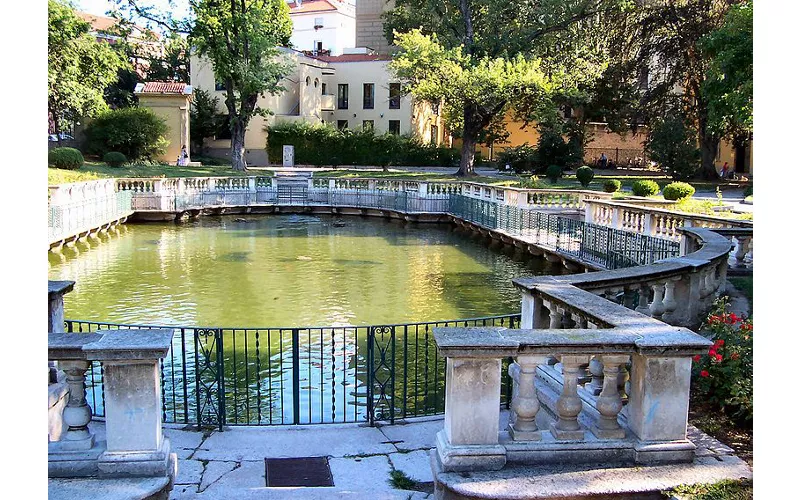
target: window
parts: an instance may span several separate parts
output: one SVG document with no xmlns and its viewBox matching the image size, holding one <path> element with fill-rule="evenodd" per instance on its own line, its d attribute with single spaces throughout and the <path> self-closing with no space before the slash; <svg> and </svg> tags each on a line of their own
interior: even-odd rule
<svg viewBox="0 0 800 500">
<path fill-rule="evenodd" d="M 324 27 L 323 20 L 323 18 L 322 17 L 318 17 L 314 19 L 314 28 L 317 29 Z"/>
<path fill-rule="evenodd" d="M 321 41 L 315 41 L 314 44 L 314 50 L 319 53 L 320 52 L 323 50 L 323 42 Z"/>
<path fill-rule="evenodd" d="M 645 67 L 641 69 L 641 70 L 638 76 L 638 84 L 640 90 L 647 90 L 649 87 L 649 68 Z"/>
<path fill-rule="evenodd" d="M 338 120 L 337 122 L 337 126 L 339 130 L 343 130 L 348 128 L 348 120 Z"/>
<path fill-rule="evenodd" d="M 310 77 L 307 76 L 305 80 L 305 83 L 307 87 L 310 83 Z"/>
<path fill-rule="evenodd" d="M 363 83 L 363 109 L 374 109 L 374 83 Z"/>
<path fill-rule="evenodd" d="M 317 88 L 319 84 L 319 81 L 316 77 L 314 80 L 314 87 Z"/>
<path fill-rule="evenodd" d="M 321 88 L 323 90 L 321 91 L 322 95 L 327 95 L 327 85 L 324 81 Z"/>
<path fill-rule="evenodd" d="M 438 145 L 438 126 L 436 125 L 431 125 L 430 128 L 430 143 L 434 145 Z"/>
<path fill-rule="evenodd" d="M 438 117 L 440 109 L 440 105 L 439 102 L 432 102 L 431 105 L 432 114 L 437 115 Z"/>
<path fill-rule="evenodd" d="M 400 134 L 400 121 L 398 120 L 389 120 L 389 132 L 393 134 L 398 135 Z"/>
<path fill-rule="evenodd" d="M 365 131 L 368 130 L 374 130 L 374 120 L 363 120 L 362 127 Z"/>
<path fill-rule="evenodd" d="M 400 83 L 389 83 L 389 109 L 400 109 L 400 94 L 401 90 Z"/>
<path fill-rule="evenodd" d="M 349 88 L 348 84 L 338 84 L 338 109 L 348 109 Z"/>
</svg>

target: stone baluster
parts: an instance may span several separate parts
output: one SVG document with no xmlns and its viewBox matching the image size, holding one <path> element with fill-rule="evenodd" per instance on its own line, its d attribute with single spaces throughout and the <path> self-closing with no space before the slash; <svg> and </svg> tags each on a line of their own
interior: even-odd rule
<svg viewBox="0 0 800 500">
<path fill-rule="evenodd" d="M 737 246 L 735 256 L 738 265 L 743 265 L 746 256 L 749 251 L 752 240 L 752 236 L 736 236 Z"/>
<path fill-rule="evenodd" d="M 541 435 L 535 420 L 540 407 L 535 382 L 535 376 L 538 365 L 546 363 L 548 357 L 539 355 L 519 355 L 509 369 L 509 373 L 514 381 L 511 409 L 513 413 L 509 425 L 509 432 L 512 439 L 519 441 L 532 441 L 541 439 Z"/>
<path fill-rule="evenodd" d="M 544 305 L 549 311 L 549 316 L 550 320 L 549 329 L 562 329 L 562 310 L 554 304 L 544 300 Z"/>
<path fill-rule="evenodd" d="M 665 292 L 663 300 L 663 305 L 666 313 L 670 313 L 676 310 L 678 304 L 675 298 L 675 291 L 676 281 L 678 281 L 682 278 L 678 277 L 667 279 L 664 285 L 665 287 Z"/>
<path fill-rule="evenodd" d="M 591 380 L 584 385 L 584 389 L 590 393 L 596 396 L 600 393 L 603 387 L 603 377 L 604 373 L 603 368 L 603 364 L 599 356 L 592 356 L 591 360 L 589 361 L 588 370 L 591 376 Z"/>
<path fill-rule="evenodd" d="M 650 306 L 649 311 L 651 316 L 657 319 L 661 319 L 665 311 L 663 300 L 664 292 L 664 282 L 657 282 L 652 285 L 652 287 L 654 294 L 653 300 Z"/>
<path fill-rule="evenodd" d="M 588 355 L 560 355 L 560 361 L 563 367 L 563 385 L 561 394 L 556 402 L 556 410 L 558 414 L 558 420 L 551 424 L 550 430 L 552 435 L 559 440 L 581 440 L 585 437 L 578 421 L 578 416 L 582 409 L 582 402 L 577 393 L 578 379 L 582 370 L 580 366 L 588 362 Z"/>
<path fill-rule="evenodd" d="M 645 283 L 641 283 L 639 286 L 638 305 L 635 310 L 640 313 L 648 315 L 650 314 L 650 310 L 648 302 L 649 296 L 649 286 Z"/>
<path fill-rule="evenodd" d="M 634 309 L 635 291 L 629 288 L 625 288 L 623 292 L 622 303 L 623 306 L 629 309 Z"/>
<path fill-rule="evenodd" d="M 623 405 L 617 382 L 621 364 L 627 363 L 628 355 L 602 355 L 604 381 L 602 390 L 597 399 L 596 404 L 600 417 L 592 428 L 592 433 L 600 439 L 620 439 L 625 437 L 624 431 L 620 426 L 617 420 L 617 416 L 622 409 Z"/>
</svg>

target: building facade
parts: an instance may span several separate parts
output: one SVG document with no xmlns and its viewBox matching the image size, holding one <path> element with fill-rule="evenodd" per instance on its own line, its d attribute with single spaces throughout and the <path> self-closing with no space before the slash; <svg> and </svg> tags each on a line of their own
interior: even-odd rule
<svg viewBox="0 0 800 500">
<path fill-rule="evenodd" d="M 355 5 L 339 0 L 293 0 L 288 2 L 293 28 L 292 36 L 290 40 L 294 49 L 314 55 L 342 55 L 344 48 L 355 47 L 356 19 Z"/>
<path fill-rule="evenodd" d="M 358 0 L 356 6 L 356 37 L 355 42 L 357 47 L 367 47 L 380 54 L 388 54 L 392 52 L 392 47 L 386 39 L 384 33 L 383 22 L 381 16 L 385 11 L 390 10 L 394 7 L 394 0 Z"/>
</svg>

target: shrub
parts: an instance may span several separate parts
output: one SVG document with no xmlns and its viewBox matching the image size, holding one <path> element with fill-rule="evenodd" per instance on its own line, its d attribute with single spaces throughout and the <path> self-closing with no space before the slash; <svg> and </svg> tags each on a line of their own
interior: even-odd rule
<svg viewBox="0 0 800 500">
<path fill-rule="evenodd" d="M 537 172 L 544 170 L 553 164 L 566 167 L 576 164 L 576 161 L 580 161 L 579 155 L 571 145 L 565 142 L 560 132 L 549 128 L 544 128 L 541 132 L 537 146 L 534 161 L 534 167 Z"/>
<path fill-rule="evenodd" d="M 545 176 L 549 179 L 551 183 L 556 183 L 562 175 L 562 170 L 560 166 L 556 165 L 549 165 L 546 170 Z"/>
<path fill-rule="evenodd" d="M 693 359 L 693 371 L 692 384 L 699 395 L 722 410 L 741 423 L 746 424 L 752 423 L 753 409 L 753 325 L 752 320 L 741 318 L 732 313 L 727 313 L 728 305 L 725 299 L 720 299 L 715 303 L 714 308 L 702 328 L 704 334 L 710 334 L 714 344 L 705 355 L 696 355 Z"/>
<path fill-rule="evenodd" d="M 649 180 L 638 180 L 633 182 L 632 187 L 632 191 L 635 196 L 640 196 L 644 197 L 656 195 L 659 191 L 659 187 L 657 183 L 653 181 Z"/>
<path fill-rule="evenodd" d="M 542 184 L 539 179 L 536 175 L 533 175 L 529 177 L 519 177 L 519 187 L 525 189 L 539 189 L 543 188 Z"/>
<path fill-rule="evenodd" d="M 107 164 L 112 167 L 118 168 L 127 163 L 127 159 L 124 154 L 119 152 L 113 151 L 106 153 L 103 157 L 103 161 Z"/>
<path fill-rule="evenodd" d="M 86 148 L 89 153 L 101 156 L 108 152 L 115 151 L 120 152 L 133 161 L 144 159 L 151 160 L 164 152 L 168 143 L 165 137 L 168 131 L 166 123 L 153 112 L 145 108 L 122 108 L 104 112 L 90 122 L 86 129 Z"/>
<path fill-rule="evenodd" d="M 514 147 L 510 147 L 498 153 L 497 158 L 498 165 L 500 170 L 505 170 L 505 165 L 510 165 L 511 169 L 516 173 L 530 172 L 534 169 L 535 153 L 535 149 L 526 142 L 521 145 Z"/>
<path fill-rule="evenodd" d="M 594 172 L 590 167 L 586 166 L 582 166 L 576 170 L 576 177 L 583 187 L 588 187 L 594 176 Z"/>
<path fill-rule="evenodd" d="M 745 198 L 753 196 L 753 187 L 751 184 L 744 189 L 743 197 Z"/>
<path fill-rule="evenodd" d="M 603 186 L 603 190 L 606 192 L 611 193 L 619 191 L 621 188 L 621 181 L 614 179 L 609 179 L 604 181 Z"/>
<path fill-rule="evenodd" d="M 663 195 L 665 199 L 674 201 L 689 198 L 695 193 L 695 188 L 688 183 L 680 182 L 674 182 L 667 185 L 663 188 Z"/>
<path fill-rule="evenodd" d="M 671 175 L 674 180 L 686 180 L 692 177 L 700 167 L 700 153 L 696 145 L 696 139 L 687 126 L 683 117 L 676 115 L 669 115 L 654 125 L 645 143 L 645 149 L 650 159 L 656 162 L 663 170 Z"/>
<path fill-rule="evenodd" d="M 75 170 L 81 167 L 85 161 L 80 151 L 74 148 L 64 147 L 60 147 L 49 150 L 48 157 L 48 164 L 54 166 L 55 168 Z"/>
</svg>

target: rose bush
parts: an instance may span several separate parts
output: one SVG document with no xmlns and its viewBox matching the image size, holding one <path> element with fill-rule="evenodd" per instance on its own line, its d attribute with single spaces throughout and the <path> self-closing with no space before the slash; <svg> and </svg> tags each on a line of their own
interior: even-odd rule
<svg viewBox="0 0 800 500">
<path fill-rule="evenodd" d="M 742 424 L 752 423 L 753 413 L 753 324 L 751 319 L 742 318 L 733 313 L 729 313 L 727 301 L 721 299 L 715 303 L 714 308 L 703 325 L 701 332 L 715 342 L 704 355 L 696 355 L 693 359 L 693 377 L 692 382 L 694 390 L 707 401 L 717 406 Z"/>
</svg>

